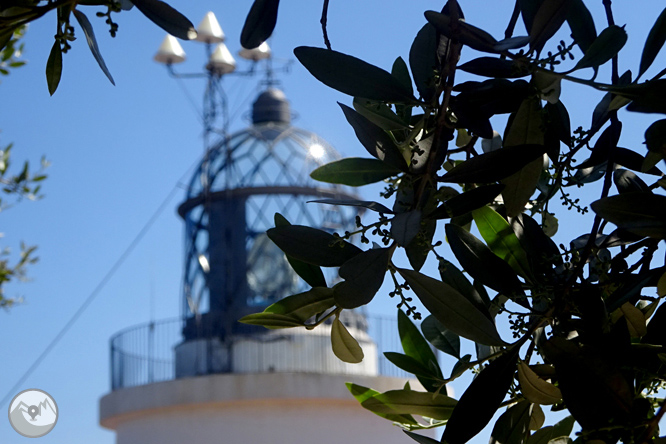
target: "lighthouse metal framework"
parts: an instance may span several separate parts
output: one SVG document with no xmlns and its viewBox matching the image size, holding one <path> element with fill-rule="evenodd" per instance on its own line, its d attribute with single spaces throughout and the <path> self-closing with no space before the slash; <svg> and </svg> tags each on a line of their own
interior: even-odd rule
<svg viewBox="0 0 666 444">
<path fill-rule="evenodd" d="M 295 329 L 270 330 L 238 323 L 240 316 L 259 311 L 283 297 L 305 290 L 307 285 L 295 274 L 283 253 L 267 238 L 265 231 L 274 226 L 274 213 L 280 212 L 289 222 L 336 232 L 353 231 L 357 214 L 355 207 L 309 202 L 322 199 L 354 199 L 354 195 L 341 186 L 316 182 L 308 176 L 314 168 L 340 158 L 335 150 L 316 134 L 293 126 L 289 103 L 273 79 L 274 69 L 267 62 L 266 79 L 251 109 L 251 125 L 237 132 L 228 134 L 227 102 L 222 85 L 223 78 L 234 72 L 237 64 L 222 41 L 225 37 L 211 12 L 199 26 L 199 40 L 205 43 L 209 59 L 204 74 L 176 74 L 171 65 L 185 60 L 185 54 L 176 39 L 167 36 L 154 60 L 166 64 L 171 74 L 178 77 L 205 77 L 207 84 L 204 100 L 204 153 L 187 186 L 187 193 L 177 212 L 185 222 L 184 265 L 180 318 L 149 323 L 125 329 L 111 338 L 111 391 L 100 400 L 100 425 L 115 431 L 117 444 L 162 443 L 205 443 L 223 441 L 231 444 L 248 442 L 309 443 L 314 435 L 321 444 L 353 442 L 372 429 L 374 439 L 389 444 L 402 442 L 404 436 L 370 413 L 365 414 L 343 385 L 351 374 L 356 383 L 383 391 L 403 387 L 406 375 L 388 364 L 380 352 L 400 349 L 394 321 L 372 317 L 346 309 L 341 320 L 362 346 L 365 356 L 361 364 L 343 363 L 333 355 L 330 345 L 330 325 L 320 325 L 315 330 Z M 271 56 L 267 44 L 253 50 L 242 49 L 240 54 L 254 63 L 243 75 L 256 73 L 256 62 Z M 325 274 L 328 285 L 334 285 L 338 277 L 330 268 Z"/>
</svg>

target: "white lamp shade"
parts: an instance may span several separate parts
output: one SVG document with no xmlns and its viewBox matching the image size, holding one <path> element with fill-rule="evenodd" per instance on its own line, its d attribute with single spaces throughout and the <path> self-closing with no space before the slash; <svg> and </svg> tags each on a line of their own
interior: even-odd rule
<svg viewBox="0 0 666 444">
<path fill-rule="evenodd" d="M 154 57 L 156 62 L 168 65 L 171 64 L 182 63 L 186 58 L 185 52 L 176 38 L 171 35 L 167 35 L 163 41 Z"/>
<path fill-rule="evenodd" d="M 236 64 L 235 60 L 224 43 L 219 43 L 212 54 L 206 67 L 207 69 L 216 73 L 217 74 L 227 74 L 232 72 L 236 69 Z"/>
<path fill-rule="evenodd" d="M 197 29 L 197 36 L 195 40 L 207 43 L 220 43 L 225 40 L 225 36 L 218 21 L 217 20 L 213 12 L 208 12 L 200 23 Z"/>
<path fill-rule="evenodd" d="M 264 42 L 257 47 L 253 49 L 242 48 L 239 52 L 239 56 L 247 60 L 251 60 L 256 61 L 267 59 L 271 56 L 271 52 L 270 48 L 266 42 Z"/>
</svg>

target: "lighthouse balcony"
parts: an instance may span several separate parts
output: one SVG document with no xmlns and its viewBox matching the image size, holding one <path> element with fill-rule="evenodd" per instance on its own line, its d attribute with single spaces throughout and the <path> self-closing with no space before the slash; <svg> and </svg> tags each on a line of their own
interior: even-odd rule
<svg viewBox="0 0 666 444">
<path fill-rule="evenodd" d="M 297 329 L 268 330 L 258 333 L 254 330 L 246 332 L 241 331 L 223 338 L 207 335 L 199 337 L 183 336 L 184 322 L 181 318 L 147 323 L 128 328 L 114 335 L 110 340 L 111 378 L 111 389 L 115 390 L 177 379 L 216 374 L 304 373 L 338 375 L 408 377 L 406 373 L 393 366 L 384 356 L 383 352 L 390 351 L 402 352 L 395 319 L 376 316 L 365 316 L 367 323 L 362 329 L 348 324 L 349 331 L 358 341 L 364 351 L 364 360 L 358 364 L 345 363 L 336 358 L 331 349 L 330 325 L 321 325 L 313 330 Z"/>
</svg>

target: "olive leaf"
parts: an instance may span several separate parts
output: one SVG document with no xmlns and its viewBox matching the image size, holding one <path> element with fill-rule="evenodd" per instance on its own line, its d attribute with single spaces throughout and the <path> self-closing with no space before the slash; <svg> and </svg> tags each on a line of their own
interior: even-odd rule
<svg viewBox="0 0 666 444">
<path fill-rule="evenodd" d="M 380 181 L 399 174 L 400 170 L 384 162 L 377 159 L 353 158 L 347 158 L 332 162 L 317 168 L 309 175 L 314 179 L 323 182 L 353 186 L 360 186 Z"/>
<path fill-rule="evenodd" d="M 287 260 L 294 271 L 306 282 L 312 287 L 327 287 L 327 283 L 324 274 L 319 266 L 298 260 L 288 255 L 287 256 Z M 291 224 L 286 218 L 279 213 L 275 213 L 274 218 L 276 228 L 277 226 L 290 226 Z"/>
<path fill-rule="evenodd" d="M 522 443 L 528 432 L 531 419 L 531 415 L 533 410 L 533 406 L 529 401 L 523 400 L 508 408 L 498 419 L 495 424 L 491 433 L 489 444 L 513 444 Z"/>
<path fill-rule="evenodd" d="M 398 271 L 431 314 L 448 329 L 461 336 L 476 342 L 488 345 L 505 345 L 505 342 L 501 339 L 493 322 L 462 295 L 452 287 L 442 282 L 412 270 L 398 269 Z"/>
<path fill-rule="evenodd" d="M 635 234 L 663 239 L 666 238 L 666 197 L 650 193 L 638 192 L 630 192 L 604 198 L 592 203 L 591 208 L 599 215 L 623 229 Z"/>
<path fill-rule="evenodd" d="M 512 146 L 473 157 L 460 164 L 449 171 L 443 176 L 439 180 L 446 183 L 490 183 L 498 181 L 510 176 L 518 171 L 531 162 L 542 157 L 546 149 L 544 145 L 531 145 Z"/>
<path fill-rule="evenodd" d="M 402 154 L 391 137 L 382 129 L 353 109 L 345 105 L 338 102 L 345 115 L 345 118 L 352 127 L 358 139 L 369 154 L 376 158 L 385 162 L 390 165 L 403 171 L 408 169 L 407 164 Z"/>
<path fill-rule="evenodd" d="M 381 393 L 377 391 L 357 384 L 347 382 L 346 386 L 350 392 L 363 407 L 363 402 Z M 390 413 L 383 413 L 371 410 L 369 410 L 381 417 L 397 423 L 415 425 L 419 423 L 409 414 L 402 415 Z"/>
<path fill-rule="evenodd" d="M 423 321 L 421 325 L 421 329 L 425 338 L 436 348 L 450 355 L 460 359 L 460 337 L 443 326 L 433 315 L 428 315 Z"/>
<path fill-rule="evenodd" d="M 438 41 L 436 28 L 428 22 L 418 32 L 410 48 L 409 55 L 409 63 L 414 82 L 421 97 L 424 101 L 429 102 L 436 92 L 436 86 L 434 80 L 436 70 L 438 65 L 437 52 Z"/>
<path fill-rule="evenodd" d="M 518 379 L 523 396 L 529 401 L 537 404 L 548 405 L 556 404 L 561 401 L 562 395 L 559 389 L 553 385 L 542 379 L 524 362 L 518 363 Z"/>
<path fill-rule="evenodd" d="M 336 317 L 332 324 L 331 333 L 331 339 L 332 349 L 336 357 L 344 362 L 351 363 L 359 363 L 363 360 L 364 354 L 362 349 L 357 341 L 349 332 L 339 319 Z"/>
<path fill-rule="evenodd" d="M 178 38 L 185 40 L 190 40 L 195 38 L 197 34 L 193 24 L 182 14 L 166 3 L 160 0 L 132 0 L 132 2 L 143 15 L 168 33 Z"/>
<path fill-rule="evenodd" d="M 354 97 L 362 97 L 373 100 L 396 102 L 417 103 L 412 93 L 404 87 L 402 83 L 388 72 L 357 58 L 336 51 L 313 47 L 300 46 L 294 49 L 295 56 L 312 75 L 327 86 Z"/>
<path fill-rule="evenodd" d="M 62 52 L 60 42 L 56 41 L 52 47 L 47 61 L 46 70 L 47 84 L 50 95 L 53 95 L 57 89 L 62 75 Z"/>
<path fill-rule="evenodd" d="M 456 400 L 441 394 L 436 394 L 411 390 L 391 390 L 386 392 L 375 395 L 360 403 L 363 407 L 376 413 L 389 414 L 415 414 L 438 420 L 444 420 L 448 419 L 457 403 Z"/>
<path fill-rule="evenodd" d="M 583 57 L 579 61 L 574 68 L 575 70 L 592 67 L 596 69 L 598 67 L 609 61 L 613 57 L 623 48 L 627 40 L 627 34 L 623 27 L 612 25 L 602 31 L 590 46 Z"/>
<path fill-rule="evenodd" d="M 379 213 L 386 214 L 393 214 L 394 212 L 383 205 L 379 203 L 372 201 L 362 201 L 350 199 L 320 199 L 318 200 L 312 200 L 307 203 L 321 203 L 333 205 L 352 206 L 366 208 Z"/>
<path fill-rule="evenodd" d="M 486 206 L 473 211 L 474 220 L 481 235 L 491 250 L 499 257 L 508 263 L 517 273 L 526 278 L 531 275 L 529 264 L 526 253 L 509 223 L 503 217 L 490 207 Z"/>
<path fill-rule="evenodd" d="M 441 441 L 453 444 L 464 444 L 480 432 L 490 421 L 498 409 L 510 387 L 515 373 L 518 356 L 518 346 L 493 361 L 478 374 L 462 395 L 448 421 Z"/>
<path fill-rule="evenodd" d="M 487 286 L 510 297 L 516 295 L 521 299 L 524 292 L 520 282 L 509 264 L 496 255 L 484 244 L 473 235 L 461 227 L 448 223 L 445 228 L 449 244 L 460 265 L 475 279 Z"/>
<path fill-rule="evenodd" d="M 100 67 L 111 83 L 115 86 L 115 82 L 106 65 L 99 50 L 93 29 L 91 24 L 87 17 L 81 12 L 74 8 L 73 13 L 83 31 L 92 54 Z"/>
<path fill-rule="evenodd" d="M 383 282 L 387 269 L 390 256 L 390 250 L 386 248 L 379 248 L 365 251 L 356 255 L 347 261 L 341 266 L 339 271 L 340 277 L 345 280 L 334 287 L 335 300 L 338 306 L 343 308 L 352 309 L 368 304 L 379 290 Z"/>
<path fill-rule="evenodd" d="M 570 0 L 543 0 L 535 14 L 529 31 L 531 48 L 540 51 L 544 45 L 560 28 L 566 20 L 569 13 Z"/>
<path fill-rule="evenodd" d="M 283 252 L 296 259 L 310 264 L 327 267 L 338 267 L 361 252 L 359 248 L 324 231 L 305 226 L 295 225 L 288 226 L 278 226 L 267 231 L 268 236 Z"/>
<path fill-rule="evenodd" d="M 241 36 L 240 40 L 241 44 L 244 48 L 251 49 L 257 48 L 271 36 L 276 25 L 279 6 L 279 0 L 255 0 L 247 16 L 241 32 Z"/>
<path fill-rule="evenodd" d="M 664 9 L 657 18 L 648 35 L 641 57 L 638 77 L 641 77 L 653 63 L 657 55 L 666 41 L 666 9 Z"/>
<path fill-rule="evenodd" d="M 421 217 L 422 215 L 420 210 L 413 210 L 408 212 L 397 214 L 391 221 L 391 227 L 390 231 L 393 238 L 399 246 L 405 246 L 409 245 L 419 232 L 421 228 Z"/>
</svg>

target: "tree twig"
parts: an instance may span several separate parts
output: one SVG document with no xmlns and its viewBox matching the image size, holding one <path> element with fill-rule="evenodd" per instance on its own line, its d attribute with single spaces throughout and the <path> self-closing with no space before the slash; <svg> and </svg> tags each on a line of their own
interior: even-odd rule
<svg viewBox="0 0 666 444">
<path fill-rule="evenodd" d="M 323 4 L 322 15 L 320 21 L 322 28 L 323 36 L 325 45 L 327 49 L 332 50 L 331 44 L 328 36 L 327 27 L 327 19 L 329 3 L 329 0 L 324 0 Z"/>
</svg>

